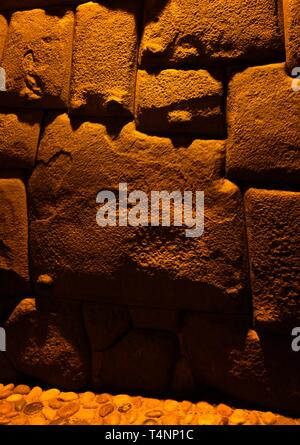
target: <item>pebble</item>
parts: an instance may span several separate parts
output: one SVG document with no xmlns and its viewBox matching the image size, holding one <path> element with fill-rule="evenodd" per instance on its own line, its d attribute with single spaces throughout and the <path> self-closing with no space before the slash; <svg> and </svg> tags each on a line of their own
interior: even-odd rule
<svg viewBox="0 0 300 445">
<path fill-rule="evenodd" d="M 104 418 L 103 420 L 105 424 L 110 425 L 119 425 L 120 423 L 121 415 L 116 411 L 110 415 Z"/>
<path fill-rule="evenodd" d="M 12 403 L 18 402 L 22 400 L 24 400 L 22 395 L 20 394 L 13 394 L 6 399 L 9 402 L 14 402 Z"/>
<path fill-rule="evenodd" d="M 241 425 L 246 423 L 248 419 L 247 413 L 243 410 L 240 409 L 236 409 L 230 417 L 229 420 L 229 424 L 232 425 Z"/>
<path fill-rule="evenodd" d="M 28 415 L 32 415 L 37 413 L 41 411 L 43 408 L 43 403 L 39 402 L 32 402 L 34 403 L 27 404 L 23 410 L 24 414 Z"/>
<path fill-rule="evenodd" d="M 111 398 L 109 394 L 101 394 L 96 397 L 96 403 L 101 404 L 103 404 L 109 402 Z"/>
<path fill-rule="evenodd" d="M 123 404 L 118 407 L 118 411 L 122 413 L 126 413 L 132 409 L 132 404 L 130 403 L 125 403 Z"/>
<path fill-rule="evenodd" d="M 13 394 L 13 391 L 8 389 L 3 388 L 0 392 L 0 400 L 6 399 L 8 397 Z"/>
<path fill-rule="evenodd" d="M 6 390 L 13 391 L 15 386 L 13 383 L 11 383 L 6 385 L 5 385 L 3 389 Z"/>
<path fill-rule="evenodd" d="M 42 414 L 44 415 L 47 420 L 51 421 L 55 419 L 56 415 L 56 410 L 53 409 L 49 407 L 44 407 L 42 410 Z"/>
<path fill-rule="evenodd" d="M 216 408 L 216 412 L 222 416 L 226 417 L 230 417 L 233 411 L 234 410 L 227 405 L 223 404 L 219 404 Z"/>
<path fill-rule="evenodd" d="M 157 399 L 151 398 L 149 398 L 144 400 L 143 405 L 148 409 L 156 408 L 161 405 L 161 401 Z"/>
<path fill-rule="evenodd" d="M 199 415 L 197 420 L 197 424 L 200 425 L 222 425 L 223 423 L 222 415 L 221 417 L 219 414 L 215 414 L 210 413 L 203 415 Z"/>
<path fill-rule="evenodd" d="M 179 417 L 176 415 L 172 413 L 173 414 L 168 414 L 162 417 L 161 419 L 162 425 L 178 425 Z"/>
<path fill-rule="evenodd" d="M 266 412 L 262 414 L 261 417 L 262 420 L 265 425 L 273 425 L 275 424 L 277 420 L 275 415 L 271 412 Z"/>
<path fill-rule="evenodd" d="M 72 401 L 65 404 L 60 408 L 58 409 L 57 414 L 59 417 L 64 418 L 70 417 L 76 413 L 80 408 L 80 404 L 77 402 Z"/>
<path fill-rule="evenodd" d="M 114 396 L 113 401 L 114 404 L 118 407 L 120 406 L 131 402 L 131 400 L 130 396 L 122 394 L 120 395 Z"/>
<path fill-rule="evenodd" d="M 104 417 L 108 416 L 110 414 L 114 411 L 114 405 L 110 403 L 103 405 L 99 408 L 99 416 Z"/>
<path fill-rule="evenodd" d="M 26 402 L 24 398 L 22 398 L 22 399 L 16 402 L 15 403 L 15 410 L 19 412 L 21 412 L 25 406 L 26 404 Z"/>
<path fill-rule="evenodd" d="M 62 407 L 65 403 L 62 401 L 55 399 L 50 399 L 48 403 L 49 407 L 53 408 L 54 409 L 58 409 Z"/>
<path fill-rule="evenodd" d="M 134 406 L 134 407 L 139 408 L 143 405 L 143 401 L 142 397 L 138 396 L 132 398 L 132 402 Z"/>
<path fill-rule="evenodd" d="M 195 418 L 195 413 L 188 413 L 185 417 L 181 418 L 181 420 L 180 424 L 183 425 L 190 425 L 196 423 L 194 422 Z"/>
<path fill-rule="evenodd" d="M 147 418 L 149 419 L 145 419 L 143 422 L 143 425 L 157 425 L 158 423 L 155 419 Z"/>
<path fill-rule="evenodd" d="M 164 403 L 163 407 L 165 411 L 171 412 L 176 410 L 180 406 L 179 402 L 178 402 L 174 400 L 166 400 Z"/>
<path fill-rule="evenodd" d="M 191 410 L 191 409 L 193 405 L 191 402 L 187 401 L 182 401 L 180 405 L 181 409 L 184 413 L 186 413 Z"/>
<path fill-rule="evenodd" d="M 60 395 L 60 391 L 58 389 L 52 388 L 54 389 L 50 389 L 42 393 L 40 400 L 44 402 L 45 401 L 49 401 L 55 399 Z"/>
<path fill-rule="evenodd" d="M 197 409 L 202 413 L 209 413 L 214 411 L 214 407 L 210 404 L 206 402 L 201 401 L 196 404 Z"/>
<path fill-rule="evenodd" d="M 13 392 L 16 394 L 26 395 L 30 393 L 31 390 L 29 386 L 27 385 L 18 385 L 14 388 Z"/>
<path fill-rule="evenodd" d="M 146 417 L 159 418 L 163 416 L 163 411 L 159 410 L 155 409 L 157 410 L 152 410 L 145 412 L 145 415 Z"/>
<path fill-rule="evenodd" d="M 246 423 L 244 424 L 249 425 L 259 425 L 260 423 L 259 417 L 257 413 L 253 411 L 248 413 L 248 418 Z"/>
<path fill-rule="evenodd" d="M 26 397 L 27 401 L 30 402 L 38 401 L 39 400 L 41 396 L 43 391 L 42 390 L 40 387 L 36 386 L 37 387 L 34 387 Z"/>
<path fill-rule="evenodd" d="M 72 401 L 77 400 L 79 396 L 74 392 L 61 392 L 58 398 L 58 400 L 65 401 L 63 402 L 68 402 Z"/>
<path fill-rule="evenodd" d="M 12 404 L 7 401 L 1 401 L 0 404 L 0 416 L 5 416 L 13 410 L 13 408 Z"/>
</svg>

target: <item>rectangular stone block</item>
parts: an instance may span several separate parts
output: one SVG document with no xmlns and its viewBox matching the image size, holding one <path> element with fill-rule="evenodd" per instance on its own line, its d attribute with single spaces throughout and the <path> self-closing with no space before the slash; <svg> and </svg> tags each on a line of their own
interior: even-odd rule
<svg viewBox="0 0 300 445">
<path fill-rule="evenodd" d="M 19 179 L 10 178 L 0 179 L 0 276 L 0 297 L 20 297 L 30 291 L 28 267 L 28 233 L 27 216 L 26 193 L 24 183 Z"/>
<path fill-rule="evenodd" d="M 253 64 L 266 63 L 270 61 L 279 61 L 284 59 L 284 44 L 279 25 L 276 0 L 226 0 L 184 0 L 167 0 L 162 2 L 158 0 L 145 0 L 144 29 L 141 43 L 140 54 L 140 61 L 143 67 L 175 67 L 184 65 L 191 66 L 206 66 L 216 61 L 225 63 L 239 61 Z"/>
<path fill-rule="evenodd" d="M 284 23 L 285 37 L 286 59 L 288 70 L 292 73 L 294 69 L 298 67 L 298 72 L 294 75 L 300 75 L 300 4 L 299 0 L 283 0 L 283 11 Z"/>
<path fill-rule="evenodd" d="M 300 314 L 300 253 L 299 249 L 300 243 L 299 231 L 300 219 L 300 193 L 283 191 L 250 189 L 246 192 L 245 201 L 250 265 L 254 312 L 256 325 L 259 329 L 277 331 L 290 334 L 294 327 L 299 326 Z"/>
<path fill-rule="evenodd" d="M 1 168 L 27 169 L 33 168 L 37 150 L 40 131 L 40 124 L 42 117 L 42 112 L 38 111 L 20 111 L 8 113 L 2 109 L 0 112 L 0 164 Z"/>
<path fill-rule="evenodd" d="M 178 70 L 168 69 L 156 74 L 150 74 L 143 70 L 138 71 L 136 94 L 136 111 L 137 125 L 140 130 L 149 133 L 166 134 L 171 133 L 193 133 L 205 137 L 223 138 L 225 134 L 225 124 L 222 111 L 223 93 L 223 86 L 221 80 L 213 77 L 208 71 L 202 70 Z"/>
<path fill-rule="evenodd" d="M 284 64 L 275 64 L 257 67 L 252 67 L 235 75 L 229 85 L 229 90 L 227 104 L 228 139 L 227 144 L 227 173 L 229 178 L 248 182 L 250 184 L 260 183 L 269 185 L 270 183 L 279 184 L 300 184 L 300 92 L 293 90 L 292 79 L 286 73 Z"/>
<path fill-rule="evenodd" d="M 8 25 L 7 20 L 1 13 L 0 16 L 0 65 L 1 67 L 3 52 L 4 46 L 7 33 Z"/>
<path fill-rule="evenodd" d="M 137 131 L 133 123 L 126 124 L 117 136 L 109 135 L 105 126 L 101 124 L 71 120 L 66 114 L 49 118 L 40 146 L 37 165 L 29 181 L 30 237 L 33 278 L 37 294 L 51 297 L 89 300 L 104 303 L 170 309 L 198 308 L 205 311 L 247 312 L 250 307 L 247 291 L 247 280 L 242 198 L 238 187 L 223 178 L 224 141 L 195 140 L 191 143 L 187 138 L 174 146 L 171 139 L 146 135 Z M 97 212 L 101 206 L 95 202 L 99 191 L 109 190 L 118 196 L 120 183 L 127 183 L 128 191 L 140 190 L 150 197 L 151 191 L 191 191 L 195 195 L 196 191 L 205 191 L 205 227 L 203 236 L 187 238 L 184 226 L 175 226 L 172 219 L 169 227 L 121 225 L 98 226 L 96 220 Z"/>
<path fill-rule="evenodd" d="M 0 106 L 10 107 L 53 108 L 58 109 L 67 107 L 69 91 L 69 83 L 72 53 L 73 27 L 74 16 L 72 11 L 61 8 L 48 10 L 37 9 L 26 11 L 19 11 L 12 14 L 5 46 L 2 66 L 6 70 L 7 82 L 7 91 L 0 93 Z"/>
<path fill-rule="evenodd" d="M 136 69 L 137 47 L 137 17 L 142 4 L 137 0 L 130 0 L 124 9 L 124 1 L 114 0 L 99 4 L 91 2 L 78 7 L 76 14 L 76 25 L 73 60 L 70 104 L 71 112 L 81 115 L 94 116 L 126 116 L 133 112 Z"/>
</svg>

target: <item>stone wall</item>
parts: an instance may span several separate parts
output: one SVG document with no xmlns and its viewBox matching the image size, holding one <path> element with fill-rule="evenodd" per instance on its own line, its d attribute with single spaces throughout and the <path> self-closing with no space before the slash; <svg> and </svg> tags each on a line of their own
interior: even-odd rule
<svg viewBox="0 0 300 445">
<path fill-rule="evenodd" d="M 6 70 L 7 90 L 0 93 L 0 321 L 6 330 L 7 352 L 0 355 L 0 377 L 4 382 L 25 375 L 62 388 L 77 389 L 91 387 L 101 390 L 195 398 L 209 386 L 235 398 L 270 408 L 300 411 L 300 353 L 293 352 L 291 330 L 300 323 L 299 191 L 300 177 L 300 94 L 291 75 L 295 67 L 300 66 L 300 5 L 298 0 L 143 0 L 118 0 L 91 2 L 71 0 L 0 0 L 0 66 Z M 201 238 L 186 238 L 181 227 L 97 227 L 95 195 L 102 189 L 115 190 L 120 182 L 127 182 L 130 190 L 203 190 L 205 194 L 205 232 Z"/>
</svg>

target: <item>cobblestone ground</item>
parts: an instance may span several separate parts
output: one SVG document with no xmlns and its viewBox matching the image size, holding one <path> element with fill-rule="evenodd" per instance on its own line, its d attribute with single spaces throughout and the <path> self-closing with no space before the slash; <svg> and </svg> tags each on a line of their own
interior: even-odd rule
<svg viewBox="0 0 300 445">
<path fill-rule="evenodd" d="M 88 425 L 153 425 L 157 424 L 168 425 L 256 425 L 295 424 L 300 425 L 300 419 L 293 419 L 269 412 L 240 409 L 236 409 L 225 404 L 213 405 L 203 401 L 195 404 L 188 401 L 162 400 L 137 396 L 133 397 L 126 395 L 96 394 L 92 392 L 79 393 L 69 392 L 61 392 L 55 388 L 44 391 L 38 386 L 31 388 L 26 385 L 18 385 L 10 384 L 6 385 L 0 384 L 0 425 Z"/>
</svg>

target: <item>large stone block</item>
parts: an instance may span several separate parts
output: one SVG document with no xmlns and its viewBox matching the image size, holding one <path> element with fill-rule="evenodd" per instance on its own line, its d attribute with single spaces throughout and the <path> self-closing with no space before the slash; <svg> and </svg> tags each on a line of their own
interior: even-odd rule
<svg viewBox="0 0 300 445">
<path fill-rule="evenodd" d="M 125 116 L 133 112 L 137 51 L 137 16 L 142 4 L 137 0 L 126 1 L 126 10 L 121 8 L 125 5 L 119 0 L 114 0 L 100 4 L 91 2 L 78 7 L 76 14 L 76 22 L 72 74 L 70 108 L 73 113 L 91 116 Z"/>
<path fill-rule="evenodd" d="M 30 235 L 33 280 L 38 294 L 75 298 L 120 304 L 162 308 L 200 308 L 206 310 L 237 311 L 248 310 L 242 199 L 239 189 L 232 183 L 222 178 L 224 154 L 222 141 L 206 141 L 194 140 L 192 144 L 185 140 L 175 147 L 170 139 L 147 136 L 135 130 L 133 123 L 126 125 L 117 137 L 111 137 L 102 124 L 74 121 L 70 122 L 68 115 L 61 115 L 48 121 L 40 146 L 37 167 L 29 180 L 29 196 L 31 220 Z M 117 226 L 99 227 L 96 222 L 96 196 L 100 190 L 109 190 L 118 194 L 120 182 L 128 184 L 128 192 L 135 190 L 144 191 L 149 197 L 151 191 L 174 190 L 205 191 L 205 231 L 202 237 L 186 237 L 185 227 L 175 227 L 171 220 L 171 227 L 135 227 Z"/>
<path fill-rule="evenodd" d="M 290 72 L 292 72 L 294 68 L 298 68 L 298 76 L 300 73 L 300 4 L 298 0 L 283 0 L 283 10 L 284 24 L 285 36 L 286 56 L 287 66 Z"/>
<path fill-rule="evenodd" d="M 5 41 L 7 33 L 8 25 L 7 20 L 1 13 L 0 16 L 0 63 L 2 62 L 2 58 Z"/>
<path fill-rule="evenodd" d="M 28 264 L 28 230 L 27 215 L 26 192 L 24 184 L 21 180 L 8 178 L 6 179 L 0 179 L 0 276 L 0 296 L 7 297 L 21 296 L 30 291 L 29 283 Z"/>
<path fill-rule="evenodd" d="M 205 137 L 223 138 L 225 134 L 225 124 L 222 110 L 223 100 L 223 86 L 220 79 L 215 79 L 207 70 L 171 70 L 164 70 L 157 74 L 150 74 L 139 69 L 137 78 L 136 107 L 137 124 L 139 129 L 148 133 L 193 133 Z"/>
<path fill-rule="evenodd" d="M 299 353 L 293 352 L 292 347 L 292 338 L 289 332 L 281 336 L 268 334 L 251 330 L 249 321 L 242 316 L 189 313 L 186 319 L 183 331 L 183 341 L 189 357 L 197 387 L 201 387 L 205 384 L 220 390 L 237 399 L 260 404 L 265 407 L 277 410 L 288 410 L 299 414 L 300 398 L 300 391 L 299 378 L 300 366 Z"/>
<path fill-rule="evenodd" d="M 27 9 L 38 8 L 42 8 L 52 6 L 58 6 L 62 7 L 65 5 L 75 5 L 87 2 L 91 0 L 1 0 L 1 5 L 0 9 L 5 10 L 15 10 L 29 8 Z"/>
<path fill-rule="evenodd" d="M 142 66 L 155 66 L 168 67 L 184 65 L 205 66 L 213 62 L 229 62 L 242 61 L 254 64 L 261 62 L 284 60 L 283 39 L 279 28 L 276 4 L 276 0 L 262 0 L 258 2 L 254 0 L 232 0 L 224 2 L 223 0 L 166 0 L 162 2 L 158 0 L 145 0 L 144 31 L 141 44 L 140 59 Z"/>
<path fill-rule="evenodd" d="M 23 373 L 39 379 L 47 384 L 62 387 L 66 389 L 80 389 L 88 383 L 89 369 L 88 345 L 86 341 L 83 327 L 80 320 L 80 313 L 75 314 L 71 312 L 66 316 L 37 310 L 34 299 L 25 299 L 19 304 L 5 324 L 7 339 L 7 356 L 14 366 Z"/>
<path fill-rule="evenodd" d="M 145 393 L 149 395 L 161 395 L 167 392 L 170 387 L 172 372 L 176 362 L 178 351 L 178 346 L 176 337 L 168 333 L 157 331 L 137 330 L 133 330 L 113 347 L 99 354 L 93 354 L 93 385 L 99 389 L 120 392 L 139 393 Z"/>
<path fill-rule="evenodd" d="M 251 184 L 258 182 L 269 184 L 276 183 L 281 184 L 300 184 L 300 178 L 300 93 L 292 90 L 292 79 L 287 75 L 283 63 L 265 66 L 249 68 L 242 72 L 235 75 L 229 85 L 228 112 L 227 174 L 231 178 L 246 181 Z"/>
<path fill-rule="evenodd" d="M 16 111 L 9 113 L 6 112 L 2 109 L 0 113 L 0 162 L 1 168 L 15 168 L 13 169 L 33 168 L 35 160 L 39 137 L 40 131 L 40 124 L 42 117 L 42 112 L 38 111 Z"/>
<path fill-rule="evenodd" d="M 251 277 L 254 312 L 257 328 L 262 329 L 269 329 L 285 333 L 290 332 L 294 327 L 299 325 L 300 317 L 300 254 L 299 250 L 300 242 L 299 230 L 300 220 L 300 193 L 294 192 L 267 190 L 249 189 L 245 196 L 245 203 Z"/>
<path fill-rule="evenodd" d="M 0 94 L 0 102 L 2 106 L 23 106 L 43 108 L 66 108 L 68 103 L 70 71 L 71 67 L 73 31 L 73 25 L 74 19 L 73 12 L 63 8 L 46 10 L 36 9 L 28 11 L 20 11 L 13 13 L 10 23 L 7 39 L 5 46 L 2 65 L 6 71 L 7 79 L 7 91 Z"/>
</svg>

